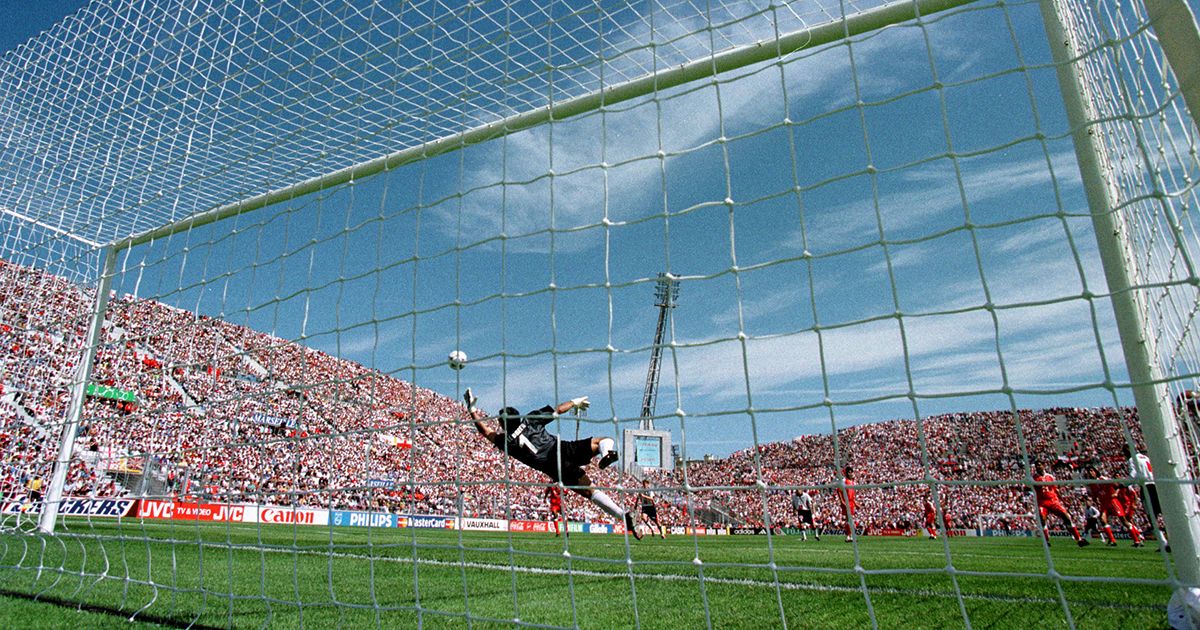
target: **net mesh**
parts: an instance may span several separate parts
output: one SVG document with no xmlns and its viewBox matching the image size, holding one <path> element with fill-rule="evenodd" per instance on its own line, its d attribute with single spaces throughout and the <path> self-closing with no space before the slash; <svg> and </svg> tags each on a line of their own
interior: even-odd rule
<svg viewBox="0 0 1200 630">
<path fill-rule="evenodd" d="M 1112 479 L 1132 487 L 1129 516 L 1109 519 L 1119 534 L 1153 540 L 1161 529 L 1121 450 L 1147 450 L 1132 390 L 1165 383 L 1172 438 L 1198 454 L 1192 393 L 1196 370 L 1196 128 L 1140 5 L 1062 2 L 1115 210 L 1127 234 L 1125 256 L 1162 382 L 1130 382 L 1040 3 L 651 2 L 634 5 L 503 2 L 144 2 L 99 0 L 0 60 L 4 150 L 0 155 L 0 366 L 0 521 L 5 591 L 178 626 L 504 624 L 544 627 L 884 626 L 1161 624 L 1162 601 L 1186 580 L 1165 550 L 1071 550 L 1069 536 Z M 623 447 L 619 463 L 556 483 L 481 438 L 460 401 L 470 385 L 485 415 L 590 397 L 588 414 L 560 413 L 546 428 L 566 441 L 611 436 Z M 654 418 L 640 418 L 660 272 L 678 277 L 681 297 L 669 314 Z M 631 512 L 653 503 L 662 526 L 640 541 L 587 494 L 594 487 Z M 55 536 L 37 533 L 38 515 L 58 461 L 64 484 Z M 413 157 L 317 190 L 304 183 L 405 150 Z M 1070 523 L 1039 511 L 1034 497 L 1055 486 Z M 657 90 L 656 76 L 709 63 L 690 80 Z M 649 79 L 645 92 L 607 103 L 604 90 Z M 596 107 L 559 118 L 554 106 L 598 94 Z M 649 419 L 668 442 L 621 440 Z M 833 27 L 819 47 L 782 46 Z M 235 204 L 275 191 L 273 201 L 239 213 Z M 231 206 L 224 220 L 201 224 L 186 219 Z M 806 490 L 816 505 L 811 529 L 799 507 Z M 452 349 L 471 357 L 461 371 L 445 366 Z M 548 509 L 547 492 L 561 490 L 562 519 Z M 1058 479 L 1034 478 L 1040 462 Z M 64 432 L 77 440 L 60 458 Z"/>
<path fill-rule="evenodd" d="M 1195 279 L 1196 228 L 1189 212 L 1196 207 L 1197 158 L 1195 124 L 1149 28 L 1144 6 L 1105 6 L 1077 14 L 1068 28 L 1079 43 L 1083 72 L 1094 87 L 1093 116 L 1102 122 L 1099 136 L 1104 142 L 1105 169 L 1111 174 L 1115 208 L 1132 245 L 1126 255 L 1147 320 L 1147 334 L 1171 387 L 1172 401 L 1179 405 L 1180 431 L 1187 437 L 1193 458 L 1196 454 L 1191 383 L 1197 371 L 1195 320 L 1198 302 L 1193 291 L 1181 290 Z"/>
<path fill-rule="evenodd" d="M 11 178 L 1 205 L 81 238 L 102 244 L 165 225 L 204 210 L 402 149 L 416 146 L 651 72 L 769 36 L 776 25 L 787 33 L 810 21 L 825 21 L 842 10 L 833 2 L 771 8 L 745 3 L 714 3 L 705 10 L 689 2 L 655 4 L 642 10 L 624 7 L 511 4 L 500 2 L 447 3 L 434 0 L 390 7 L 380 3 L 307 2 L 95 3 L 5 57 L 0 76 L 5 87 L 8 137 L 4 165 Z"/>
</svg>

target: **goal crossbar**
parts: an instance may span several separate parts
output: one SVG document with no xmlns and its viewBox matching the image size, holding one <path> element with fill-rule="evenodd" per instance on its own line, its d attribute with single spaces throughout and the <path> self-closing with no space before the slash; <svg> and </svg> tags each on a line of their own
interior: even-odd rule
<svg viewBox="0 0 1200 630">
<path fill-rule="evenodd" d="M 102 248 L 102 244 L 87 239 L 77 235 L 70 231 L 26 215 L 6 207 L 0 206 L 0 214 L 7 215 L 27 224 L 39 227 L 59 236 L 70 239 L 93 248 Z"/>
<path fill-rule="evenodd" d="M 822 45 L 969 4 L 976 0 L 902 0 L 856 13 L 815 26 L 796 30 L 772 40 L 763 40 L 729 49 L 704 58 L 656 71 L 582 95 L 516 114 L 448 136 L 355 164 L 281 188 L 217 207 L 175 222 L 112 242 L 109 246 L 117 252 L 180 232 L 324 190 L 404 165 L 505 136 L 541 125 L 553 120 L 561 120 L 668 89 L 794 53 L 804 49 Z"/>
</svg>

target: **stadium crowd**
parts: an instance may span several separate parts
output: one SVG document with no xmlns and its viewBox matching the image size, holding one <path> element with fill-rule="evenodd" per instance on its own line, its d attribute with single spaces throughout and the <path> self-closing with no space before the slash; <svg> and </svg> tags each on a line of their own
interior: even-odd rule
<svg viewBox="0 0 1200 630">
<path fill-rule="evenodd" d="M 86 399 L 67 488 L 69 494 L 100 496 L 148 494 L 270 504 L 546 520 L 545 478 L 485 444 L 467 422 L 460 402 L 366 367 L 248 328 L 132 296 L 112 297 L 89 381 L 96 387 Z M 798 487 L 816 490 L 818 526 L 840 529 L 842 516 L 835 493 L 843 466 L 854 466 L 858 491 L 857 527 L 870 531 L 911 528 L 921 521 L 922 500 L 935 488 L 937 505 L 950 526 L 1033 526 L 1023 458 L 1057 461 L 1066 478 L 1093 462 L 1108 476 L 1125 477 L 1120 445 L 1141 440 L 1134 409 L 1055 409 L 961 413 L 860 425 L 739 451 L 726 458 L 689 462 L 676 470 L 645 473 L 660 502 L 660 518 L 666 524 L 690 524 L 701 518 L 759 525 L 795 525 L 791 497 Z M 73 284 L 45 273 L 0 260 L 0 497 L 27 493 L 34 479 L 48 480 L 86 336 L 91 297 Z M 589 473 L 597 487 L 613 488 L 630 503 L 635 482 L 613 468 Z M 563 510 L 572 520 L 609 520 L 594 504 L 566 492 Z M 1062 492 L 1070 511 L 1082 512 L 1083 488 Z"/>
<path fill-rule="evenodd" d="M 953 527 L 995 527 L 1001 519 L 1014 528 L 1033 528 L 1031 497 L 1022 483 L 1026 476 L 1020 453 L 1029 452 L 1030 459 L 1054 462 L 1059 479 L 1080 479 L 1085 465 L 1094 463 L 1109 477 L 1119 478 L 1128 476 L 1120 448 L 1125 442 L 1122 424 L 1141 445 L 1135 409 L 1096 408 L 1092 409 L 1054 408 L 1039 410 L 999 411 L 946 414 L 922 418 L 923 445 L 915 421 L 892 421 L 860 425 L 839 430 L 836 435 L 810 435 L 740 451 L 724 459 L 692 464 L 688 469 L 690 485 L 720 485 L 733 478 L 748 489 L 724 492 L 719 496 L 739 515 L 762 518 L 764 496 L 771 522 L 792 524 L 796 519 L 791 506 L 791 488 L 810 488 L 816 491 L 819 525 L 832 530 L 841 529 L 842 517 L 836 492 L 842 466 L 851 465 L 855 472 L 857 505 L 856 526 L 868 530 L 911 529 L 922 521 L 922 501 L 936 487 L 936 500 L 947 524 Z M 1068 509 L 1082 514 L 1085 489 L 1062 491 Z M 760 472 L 766 488 L 755 488 Z M 942 484 L 938 481 L 974 482 Z"/>
</svg>

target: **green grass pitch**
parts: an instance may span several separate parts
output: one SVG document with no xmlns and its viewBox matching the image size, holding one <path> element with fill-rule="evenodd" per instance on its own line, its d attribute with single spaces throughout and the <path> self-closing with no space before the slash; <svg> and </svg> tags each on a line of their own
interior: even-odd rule
<svg viewBox="0 0 1200 630">
<path fill-rule="evenodd" d="M 866 628 L 875 621 L 880 628 L 965 628 L 964 611 L 973 628 L 1165 628 L 1167 559 L 1153 544 L 1144 549 L 1075 546 L 1069 539 L 1054 539 L 1048 558 L 1038 539 L 958 538 L 946 542 L 914 538 L 862 538 L 856 547 L 835 536 L 803 542 L 797 537 L 736 536 L 631 540 L 615 535 L 572 535 L 568 545 L 550 535 L 407 529 L 362 529 L 161 521 L 91 522 L 67 518 L 58 537 L 0 533 L 0 627 L 130 627 L 125 618 L 166 626 L 311 628 L 510 627 L 514 620 L 537 627 L 624 628 L 811 628 Z"/>
</svg>

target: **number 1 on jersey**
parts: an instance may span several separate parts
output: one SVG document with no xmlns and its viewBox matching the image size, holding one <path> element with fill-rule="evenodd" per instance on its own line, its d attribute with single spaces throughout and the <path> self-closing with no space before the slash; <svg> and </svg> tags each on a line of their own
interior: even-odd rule
<svg viewBox="0 0 1200 630">
<path fill-rule="evenodd" d="M 516 439 L 520 445 L 528 450 L 532 454 L 537 454 L 537 451 L 535 447 L 532 443 L 523 433 L 527 425 L 523 423 L 513 432 L 512 437 Z"/>
</svg>

